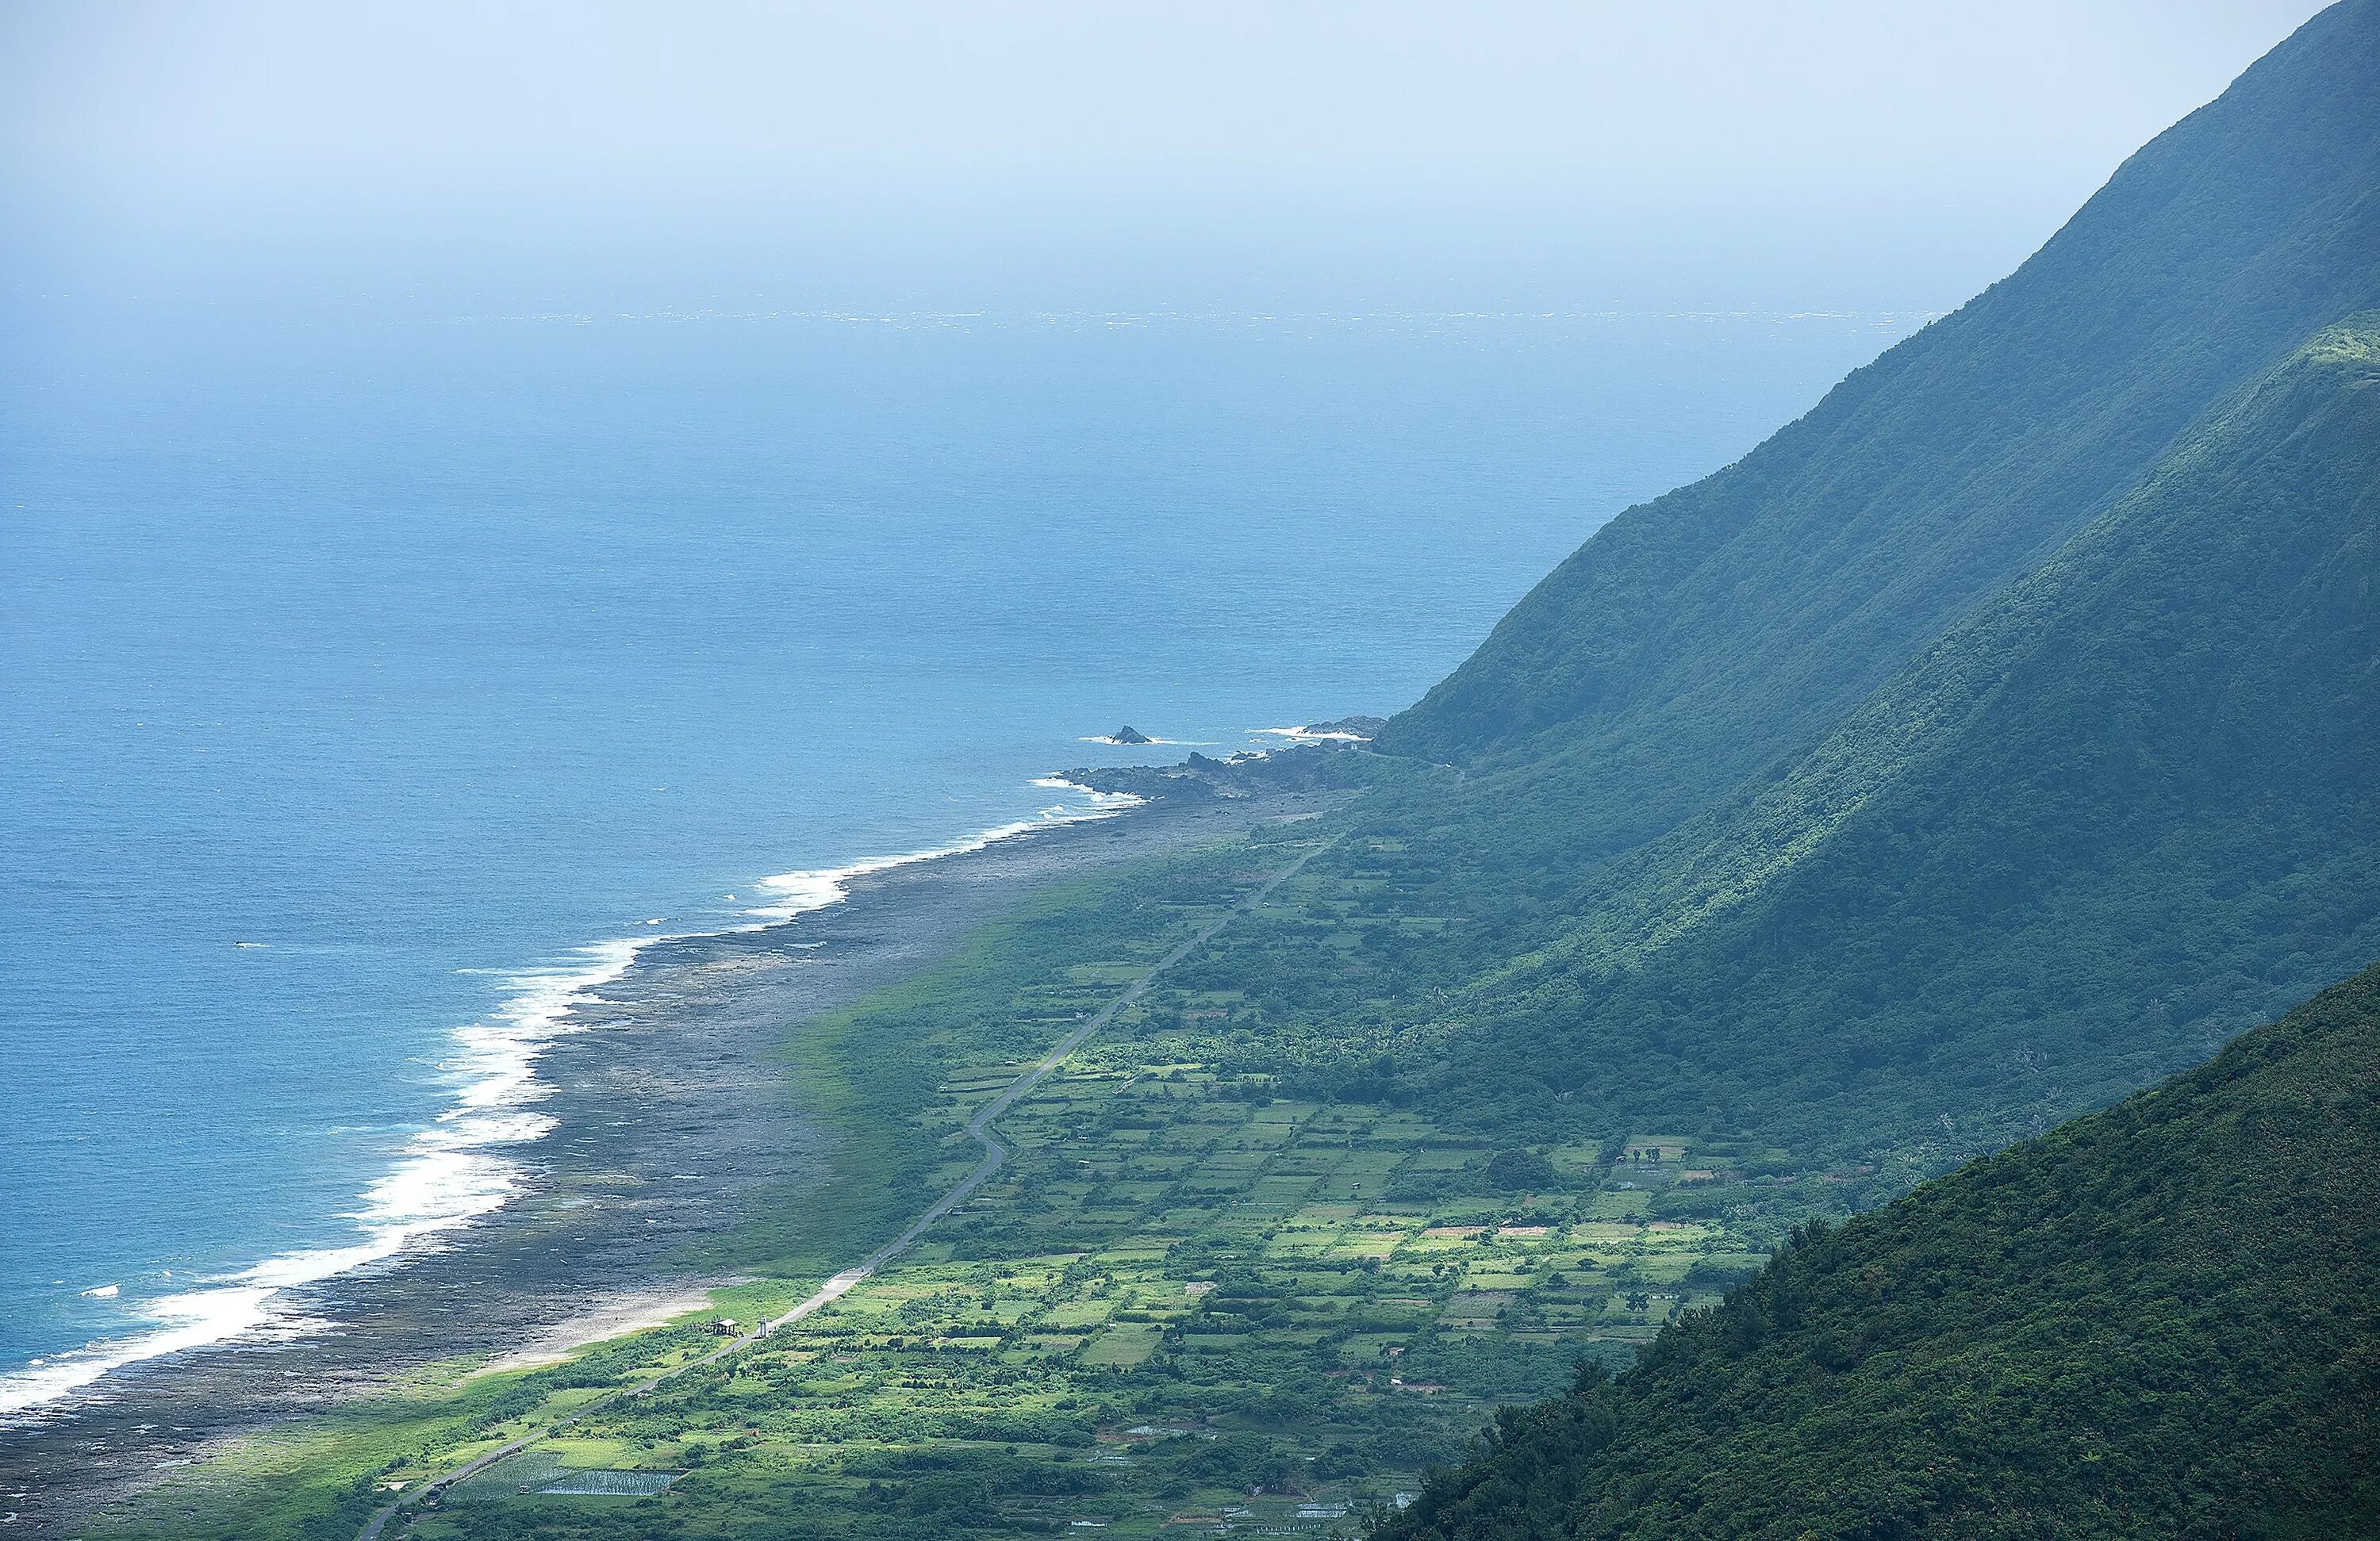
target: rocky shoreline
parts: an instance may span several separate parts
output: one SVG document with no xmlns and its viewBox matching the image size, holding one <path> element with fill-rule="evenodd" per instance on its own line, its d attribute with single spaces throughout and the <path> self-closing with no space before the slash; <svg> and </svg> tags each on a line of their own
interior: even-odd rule
<svg viewBox="0 0 2380 1541">
<path fill-rule="evenodd" d="M 947 955 L 965 934 L 1055 880 L 1331 805 L 1343 790 L 1297 749 L 1270 772 L 1196 768 L 1069 772 L 1069 779 L 1100 790 L 1134 792 L 1149 802 L 1111 819 L 1053 826 L 953 855 L 901 866 L 850 880 L 845 902 L 764 929 L 657 942 L 579 1014 L 588 1030 L 560 1037 L 540 1063 L 558 1127 L 529 1153 L 536 1173 L 528 1192 L 501 1213 L 430 1248 L 310 1288 L 295 1304 L 301 1329 L 127 1366 L 57 1410 L 0 1428 L 0 1535 L 60 1536 L 111 1501 L 219 1455 L 247 1435 L 459 1363 L 559 1352 L 566 1343 L 623 1330 L 696 1297 L 709 1281 L 682 1262 L 692 1244 L 735 1225 L 756 1195 L 817 1170 L 822 1135 L 796 1114 L 772 1054 L 787 1029 Z"/>
<path fill-rule="evenodd" d="M 1352 792 L 1371 783 L 1376 762 L 1368 754 L 1351 752 L 1362 739 L 1328 731 L 1334 723 L 1299 730 L 1330 739 L 1261 752 L 1242 752 L 1220 760 L 1193 750 L 1183 764 L 1159 767 L 1075 768 L 1062 773 L 1063 780 L 1097 792 L 1132 795 L 1148 803 L 1173 807 L 1236 802 L 1288 795 L 1314 795 Z M 1377 722 L 1377 719 L 1350 719 L 1355 722 Z"/>
</svg>

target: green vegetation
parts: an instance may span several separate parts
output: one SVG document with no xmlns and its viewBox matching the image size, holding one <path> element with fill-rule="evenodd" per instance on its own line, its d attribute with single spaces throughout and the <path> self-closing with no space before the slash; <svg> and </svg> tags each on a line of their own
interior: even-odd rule
<svg viewBox="0 0 2380 1541">
<path fill-rule="evenodd" d="M 1814 1226 L 1717 1310 L 1689 1313 L 1634 1369 L 1536 1410 L 1503 1414 L 1481 1453 L 1377 1532 L 1383 1541 L 1415 1538 L 1828 1536 L 2336 1536 L 2380 1534 L 2380 968 L 2373 969 L 2154 1091 L 1967 1168 L 1836 1230 Z"/>
<path fill-rule="evenodd" d="M 1245 995 L 1169 973 L 996 1125 L 1014 1159 L 914 1253 L 831 1306 L 723 1363 L 599 1411 L 450 1492 L 407 1533 L 419 1536 L 1040 1535 L 1087 1519 L 1126 1536 L 1211 1529 L 1218 1520 L 1326 1533 L 1405 1491 L 1496 1406 L 1559 1392 L 1584 1356 L 1623 1363 L 1670 1318 L 1745 1276 L 1803 1215 L 1843 1208 L 1836 1174 L 1796 1174 L 1767 1148 L 1655 1130 L 1583 1144 L 1500 1147 L 1407 1110 L 1288 1097 L 1279 1077 L 1206 1056 L 1261 1033 Z M 975 1164 L 965 1123 L 1074 1025 L 1330 832 L 1306 821 L 1062 892 L 978 938 L 960 958 L 802 1035 L 800 1091 L 837 1127 L 881 1133 L 844 1146 L 839 1186 L 811 1230 L 792 1200 L 735 1238 L 773 1277 L 720 1296 L 719 1309 L 750 1321 L 797 1300 L 819 1274 L 807 1237 L 830 1234 L 848 1263 Z M 717 1337 L 692 1322 L 532 1374 L 433 1377 L 319 1425 L 260 1438 L 217 1467 L 154 1492 L 108 1534 L 176 1536 L 351 1535 L 379 1502 L 715 1346 Z M 1258 916 L 1334 953 L 1362 945 L 1366 881 L 1309 874 L 1278 889 Z"/>
<path fill-rule="evenodd" d="M 1454 760 L 1463 778 L 1389 778 L 1323 868 L 1350 884 L 1336 953 L 1305 946 L 1302 919 L 1243 927 L 1197 966 L 1200 978 L 1246 994 L 1264 1029 L 1208 1046 L 1210 1059 L 1280 1074 L 1303 1094 L 1425 1108 L 1450 1126 L 1508 1142 L 1595 1138 L 1649 1124 L 1768 1141 L 1806 1165 L 1873 1166 L 1875 1197 L 2148 1085 L 2380 953 L 2380 734 L 2370 682 L 2380 650 L 2373 583 L 2376 430 L 2368 322 L 2307 339 L 2380 300 L 2380 3 L 2338 6 L 2137 157 L 2021 273 L 1858 375 L 1739 466 L 1614 521 L 1549 578 L 1444 686 L 1382 732 L 1381 748 Z"/>
<path fill-rule="evenodd" d="M 2324 331 L 2180 443 L 2127 498 L 1926 651 L 1788 768 L 1611 868 L 1550 938 L 1383 1036 L 1403 1075 L 1438 1107 L 1571 1098 L 1597 1121 L 1751 1130 L 1812 1156 L 1867 1153 L 1925 1171 L 1994 1147 L 2204 1058 L 2226 1037 L 2380 954 L 2380 609 L 2374 601 L 2380 474 L 2380 317 Z M 1443 1052 L 1449 1020 L 1477 1050 Z"/>
<path fill-rule="evenodd" d="M 1808 414 L 1726 470 L 1618 516 L 1541 583 L 1463 665 L 1382 732 L 1386 750 L 1465 765 L 1485 780 L 1483 806 L 1539 789 L 1559 795 L 1561 823 L 1536 837 L 1585 859 L 1663 831 L 1823 730 L 1985 597 L 2027 570 L 2125 492 L 2191 424 L 2318 328 L 2380 304 L 2380 17 L 2370 0 L 2351 0 L 2315 18 L 2223 93 L 2133 155 L 2052 240 L 2009 278 L 1845 380 Z"/>
<path fill-rule="evenodd" d="M 766 1201 L 707 1261 L 753 1275 L 719 1309 L 758 1320 L 892 1237 L 979 1159 L 965 1123 L 1076 1025 L 1218 919 L 1232 918 L 1000 1122 L 1015 1159 L 910 1255 L 820 1314 L 722 1363 L 596 1410 L 410 1521 L 417 1536 L 880 1536 L 1347 1528 L 1493 1414 L 1494 1443 L 1390 1534 L 2045 1534 L 2329 1533 L 2373 1518 L 2348 1466 L 2373 1447 L 2371 980 L 2236 1047 L 2208 1070 L 1834 1231 L 1815 1228 L 2168 1074 L 2380 951 L 2380 0 L 2349 0 L 2140 154 L 2024 270 L 1863 371 L 1739 466 L 1613 521 L 1516 610 L 1474 660 L 1363 751 L 1199 769 L 1206 791 L 1270 776 L 1363 790 L 1342 811 L 1047 894 L 942 968 L 788 1036 L 788 1083 L 829 1143 L 829 1175 Z M 535 1374 L 431 1378 L 247 1446 L 114 1519 L 125 1535 L 346 1535 L 379 1501 L 717 1345 L 691 1323 Z M 1676 1320 L 1642 1366 L 1530 1413 L 1507 1412 L 1652 1338 Z M 1779 1262 L 1714 1312 L 1697 1309 L 1792 1236 Z M 1309 863 L 1260 905 L 1240 904 L 1300 855 Z"/>
</svg>

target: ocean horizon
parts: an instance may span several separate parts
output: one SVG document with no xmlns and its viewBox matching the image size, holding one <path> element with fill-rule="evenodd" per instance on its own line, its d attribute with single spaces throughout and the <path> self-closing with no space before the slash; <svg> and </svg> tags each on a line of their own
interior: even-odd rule
<svg viewBox="0 0 2380 1541">
<path fill-rule="evenodd" d="M 1266 747 L 1299 723 L 1402 708 L 1463 657 L 1530 584 L 1614 512 L 1726 464 L 1928 316 L 1920 313 L 582 312 L 262 322 L 192 313 L 122 315 L 19 306 L 0 442 L 11 531 L 0 621 L 17 666 L 0 690 L 0 859 L 22 908 L 5 970 L 16 1171 L 0 1205 L 0 1417 L 56 1407 L 118 1365 L 244 1336 L 311 1332 L 286 1292 L 451 1235 L 519 1192 L 547 1120 L 536 1060 L 570 1012 L 656 939 L 772 923 L 830 903 L 857 872 L 1122 806 L 1052 779 L 1063 768 Z M 1102 741 L 1127 723 L 1155 746 Z"/>
</svg>

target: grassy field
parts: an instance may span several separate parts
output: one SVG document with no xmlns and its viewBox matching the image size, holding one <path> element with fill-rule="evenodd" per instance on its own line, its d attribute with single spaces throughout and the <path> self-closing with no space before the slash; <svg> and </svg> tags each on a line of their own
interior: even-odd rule
<svg viewBox="0 0 2380 1541">
<path fill-rule="evenodd" d="M 1674 1313 L 1713 1300 L 1802 1215 L 1828 1206 L 1825 1180 L 1796 1181 L 1771 1150 L 1657 1129 L 1500 1150 L 1406 1107 L 1293 1098 L 1245 1047 L 1264 1036 L 1266 1007 L 1201 958 L 1162 977 L 997 1123 L 1014 1159 L 907 1256 L 831 1306 L 727 1360 L 585 1415 L 393 1527 L 418 1537 L 851 1536 L 1330 1533 L 1415 1489 L 1424 1466 L 1456 1456 L 1496 1403 L 1538 1399 L 1570 1383 L 1582 1360 L 1622 1363 Z M 1325 824 L 1293 825 L 1069 889 L 980 935 L 951 964 L 793 1035 L 789 1071 L 810 1112 L 842 1137 L 833 1183 L 775 1196 L 714 1260 L 761 1276 L 716 1298 L 721 1317 L 762 1320 L 897 1230 L 979 1159 L 964 1125 L 1075 1025 L 1324 838 Z M 323 1421 L 260 1438 L 152 1493 L 109 1531 L 121 1535 L 350 1535 L 378 1504 L 660 1370 L 706 1354 L 728 1329 L 700 1320 L 610 1343 L 554 1370 L 476 1377 L 459 1365 Z M 1377 883 L 1321 874 L 1295 878 L 1217 938 L 1218 952 L 1328 948 L 1396 920 Z"/>
</svg>

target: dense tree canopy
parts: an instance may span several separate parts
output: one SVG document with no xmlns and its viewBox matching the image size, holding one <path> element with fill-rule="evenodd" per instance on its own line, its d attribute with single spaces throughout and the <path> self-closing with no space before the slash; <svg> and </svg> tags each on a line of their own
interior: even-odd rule
<svg viewBox="0 0 2380 1541">
<path fill-rule="evenodd" d="M 1980 1162 L 1833 1231 L 1813 1226 L 1721 1306 L 1675 1324 L 1636 1367 L 1537 1409 L 1502 1415 L 1482 1452 L 1378 1530 L 1383 1541 L 1539 1537 L 2346 1535 L 2380 1531 L 2380 967 L 2373 969 L 2153 1091 Z"/>
</svg>

